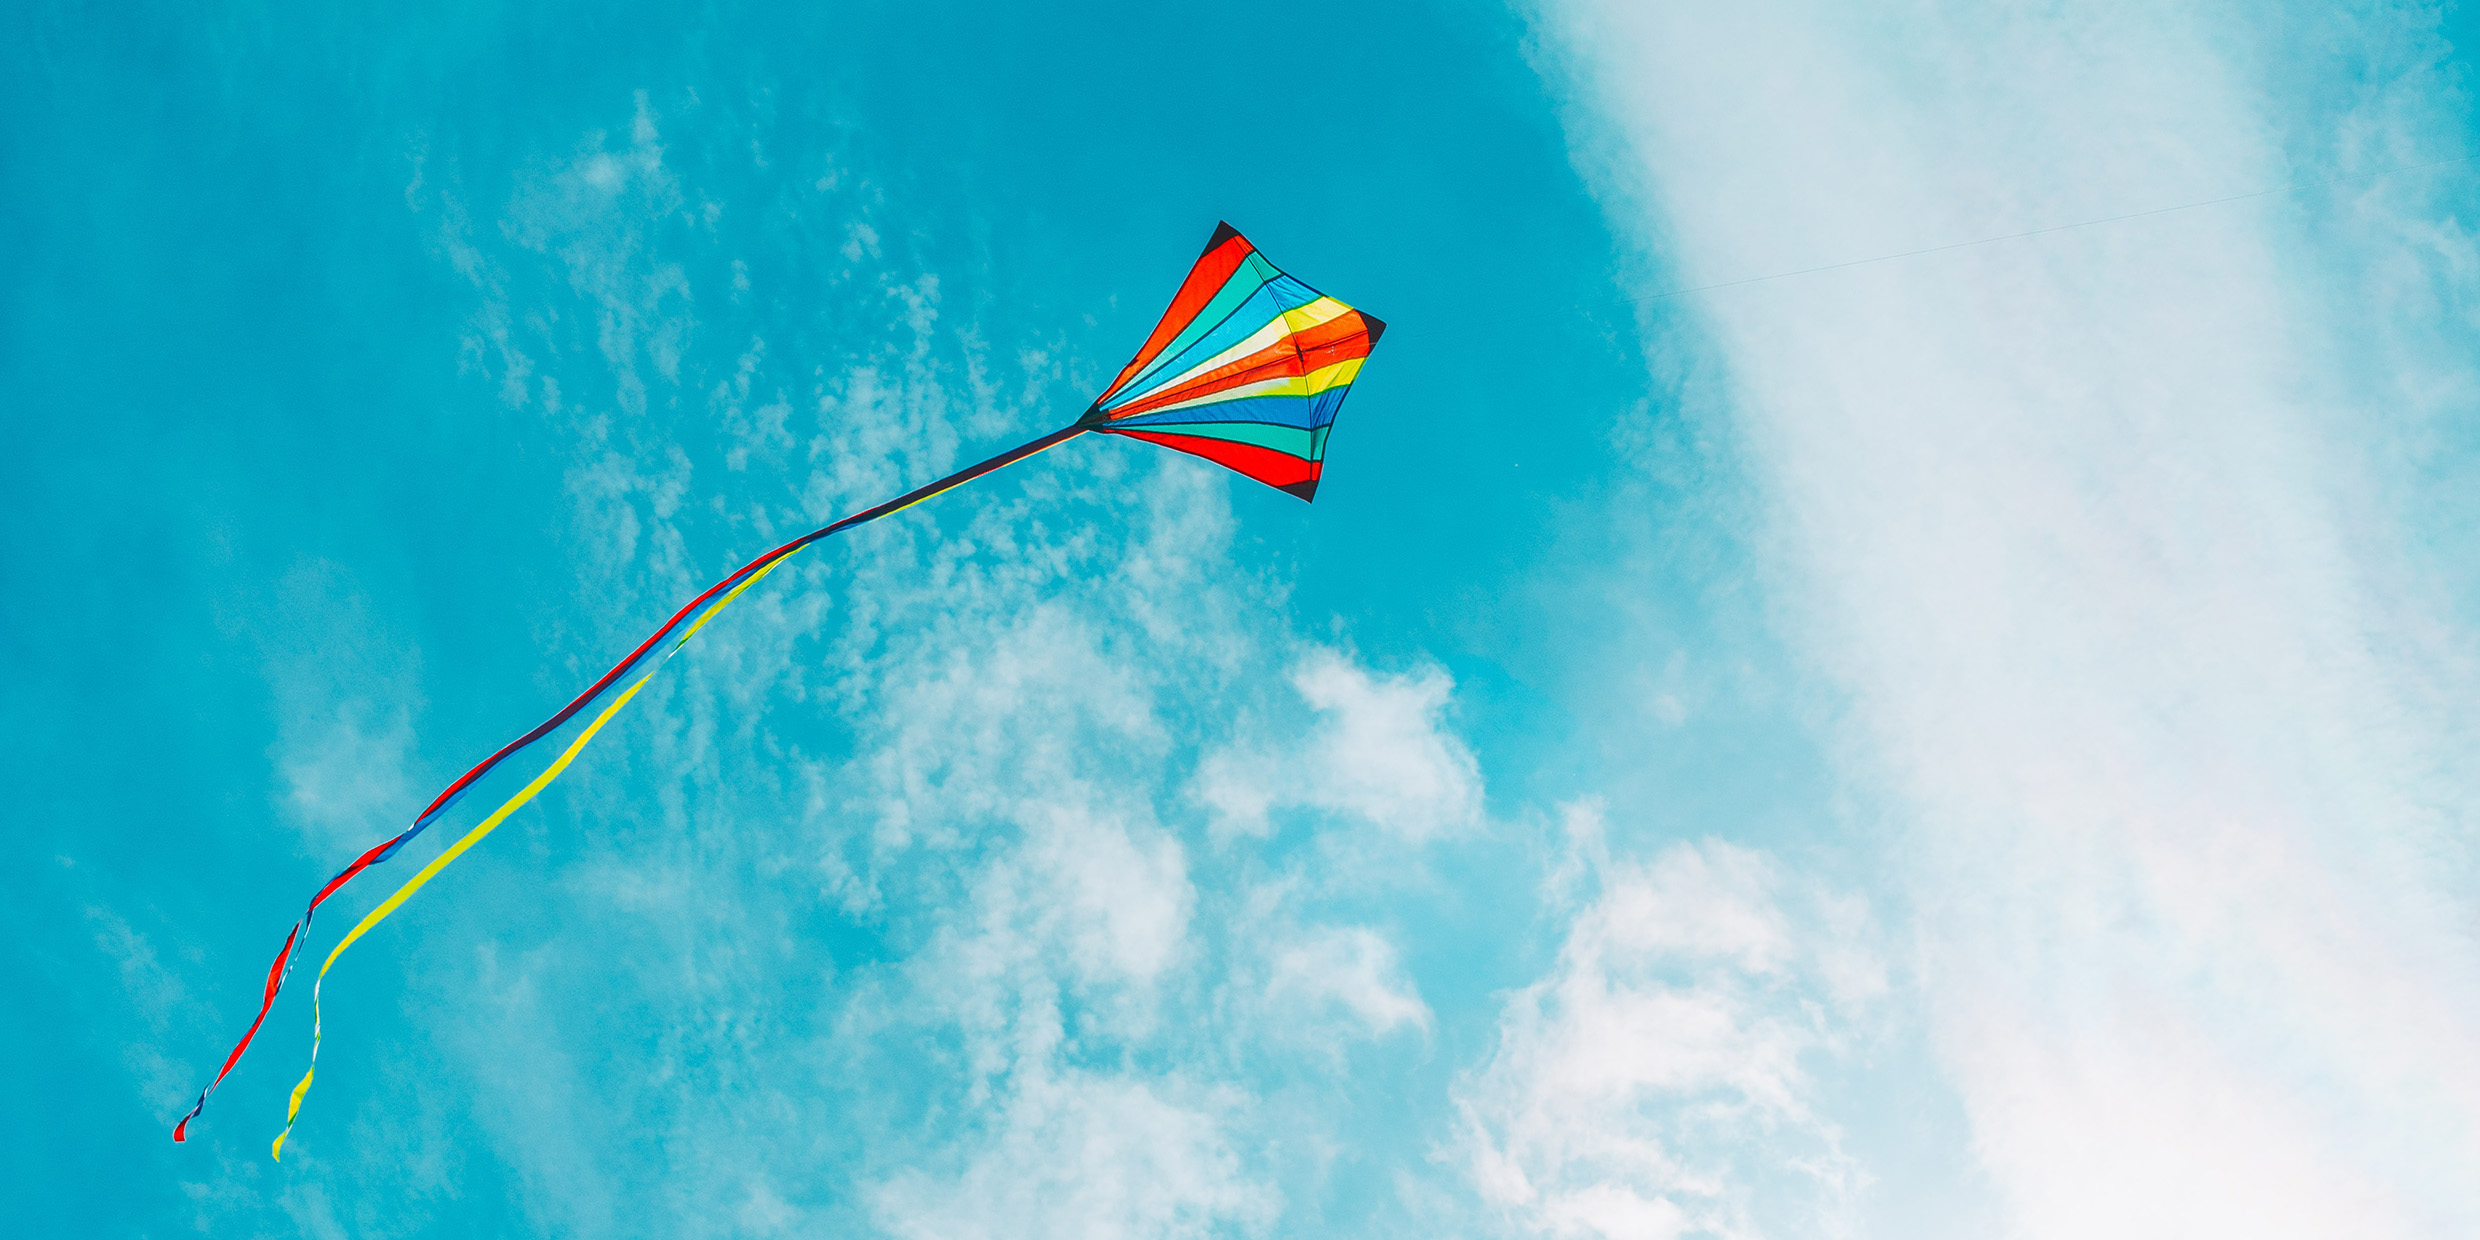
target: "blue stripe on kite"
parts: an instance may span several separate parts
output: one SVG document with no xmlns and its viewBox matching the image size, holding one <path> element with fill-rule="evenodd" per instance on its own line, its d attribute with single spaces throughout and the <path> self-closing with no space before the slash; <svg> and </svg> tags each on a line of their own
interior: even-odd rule
<svg viewBox="0 0 2480 1240">
<path fill-rule="evenodd" d="M 1135 415 L 1108 423 L 1113 428 L 1165 427 L 1189 423 L 1231 422 L 1256 422 L 1310 429 L 1332 423 L 1350 385 L 1343 385 L 1309 397 L 1287 395 L 1246 397 L 1161 412 Z"/>
<path fill-rule="evenodd" d="M 1106 409 L 1126 404 L 1140 391 L 1149 390 L 1189 368 L 1176 361 L 1203 337 L 1228 323 L 1238 313 L 1248 308 L 1267 284 L 1285 276 L 1261 255 L 1252 252 L 1235 270 L 1222 288 L 1157 356 L 1152 364 L 1116 393 Z M 1270 300 L 1269 308 L 1248 330 L 1252 331 L 1274 318 L 1276 304 Z M 1197 354 L 1197 361 L 1213 354 Z"/>
<path fill-rule="evenodd" d="M 1268 284 L 1275 294 L 1285 310 L 1297 309 L 1319 299 L 1323 295 L 1285 272 Z"/>
</svg>

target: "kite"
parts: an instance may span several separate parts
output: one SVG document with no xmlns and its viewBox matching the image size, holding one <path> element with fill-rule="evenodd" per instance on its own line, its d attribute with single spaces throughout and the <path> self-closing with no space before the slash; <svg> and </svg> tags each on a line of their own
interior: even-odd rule
<svg viewBox="0 0 2480 1240">
<path fill-rule="evenodd" d="M 1384 331 L 1385 323 L 1319 292 L 1275 266 L 1226 222 L 1214 234 L 1141 349 L 1074 423 L 912 491 L 814 530 L 759 556 L 697 596 L 568 704 L 449 784 L 401 832 L 356 857 L 320 889 L 291 928 L 267 973 L 258 1014 L 173 1132 L 177 1143 L 259 1032 L 293 966 L 313 917 L 323 903 L 373 866 L 385 863 L 442 817 L 482 778 L 600 702 L 590 721 L 535 777 L 372 909 L 331 948 L 314 977 L 311 1065 L 290 1094 L 286 1124 L 270 1149 L 278 1160 L 311 1086 L 322 1032 L 319 997 L 325 976 L 346 950 L 552 782 L 668 661 L 734 600 L 808 545 L 905 509 L 1087 433 L 1138 439 L 1195 455 L 1308 501 L 1316 495 L 1331 425 L 1364 360 Z"/>
</svg>

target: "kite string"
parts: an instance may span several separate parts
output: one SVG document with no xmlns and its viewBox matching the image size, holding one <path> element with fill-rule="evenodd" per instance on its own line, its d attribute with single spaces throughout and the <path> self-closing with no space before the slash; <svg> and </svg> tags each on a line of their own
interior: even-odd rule
<svg viewBox="0 0 2480 1240">
<path fill-rule="evenodd" d="M 268 972 L 263 991 L 261 1006 L 254 1020 L 228 1055 L 218 1072 L 202 1090 L 189 1112 L 176 1122 L 174 1137 L 175 1142 L 184 1142 L 186 1125 L 200 1114 L 207 1099 L 233 1069 L 263 1024 L 289 970 L 293 950 L 306 924 L 306 918 L 293 924 Z"/>
<path fill-rule="evenodd" d="M 321 1000 L 325 976 L 344 952 L 464 853 L 495 831 L 508 817 L 557 779 L 610 720 L 674 658 L 696 632 L 740 595 L 807 546 L 805 542 L 778 556 L 742 581 L 711 606 L 674 642 L 663 658 L 609 703 L 547 768 L 369 912 L 331 949 L 314 979 L 313 1000 L 314 1026 L 309 1068 L 290 1094 L 286 1124 L 271 1146 L 271 1155 L 278 1160 L 313 1082 L 323 1028 Z"/>
</svg>

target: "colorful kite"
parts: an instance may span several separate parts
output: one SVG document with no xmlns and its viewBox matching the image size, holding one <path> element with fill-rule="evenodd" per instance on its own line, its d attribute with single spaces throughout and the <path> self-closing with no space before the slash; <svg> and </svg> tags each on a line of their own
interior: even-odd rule
<svg viewBox="0 0 2480 1240">
<path fill-rule="evenodd" d="M 359 856 L 319 890 L 290 931 L 268 972 L 257 1016 L 172 1135 L 177 1142 L 248 1048 L 289 974 L 296 950 L 321 904 L 370 867 L 390 859 L 503 762 L 528 749 L 597 701 L 604 703 L 586 726 L 540 773 L 357 922 L 329 952 L 314 979 L 312 1065 L 291 1093 L 286 1125 L 272 1145 L 278 1159 L 312 1083 L 321 1033 L 319 996 L 325 975 L 348 948 L 559 776 L 594 737 L 690 638 L 751 586 L 810 544 L 917 504 L 1088 432 L 1141 439 L 1205 458 L 1308 501 L 1315 496 L 1331 424 L 1361 365 L 1385 328 L 1382 322 L 1318 292 L 1276 267 L 1227 223 L 1221 224 L 1142 348 L 1076 423 L 800 537 L 757 558 L 700 594 L 570 703 L 451 783 L 403 831 Z"/>
</svg>

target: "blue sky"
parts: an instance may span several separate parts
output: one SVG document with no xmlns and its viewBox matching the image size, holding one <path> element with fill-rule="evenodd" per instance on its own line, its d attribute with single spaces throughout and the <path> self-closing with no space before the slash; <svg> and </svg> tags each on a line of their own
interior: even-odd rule
<svg viewBox="0 0 2480 1240">
<path fill-rule="evenodd" d="M 2468 20 L 2417 6 L 2040 10 L 1774 2 L 1736 8 L 1566 3 L 1018 10 L 1002 6 L 34 10 L 0 52 L 4 253 L 0 735 L 14 758 L 1 1041 L 20 1070 L 0 1211 L 31 1233 L 356 1235 L 2432 1235 L 2480 1222 L 2480 965 L 2474 880 L 2480 254 L 2471 226 Z M 1339 425 L 1315 507 L 1139 444 L 1081 442 L 816 551 L 710 628 L 564 780 L 368 940 L 331 977 L 320 1082 L 281 1165 L 264 1157 L 310 1034 L 298 985 L 182 1147 L 167 1130 L 246 1021 L 264 963 L 315 886 L 711 580 L 775 542 L 1071 420 L 1135 346 L 1218 218 L 1304 278 L 1391 324 Z M 1681 298 L 1633 296 L 2296 184 L 2299 193 Z"/>
</svg>

